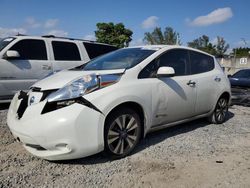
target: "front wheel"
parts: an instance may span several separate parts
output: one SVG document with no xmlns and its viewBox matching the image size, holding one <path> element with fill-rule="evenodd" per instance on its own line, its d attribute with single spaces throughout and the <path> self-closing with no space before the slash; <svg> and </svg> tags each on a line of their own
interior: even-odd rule
<svg viewBox="0 0 250 188">
<path fill-rule="evenodd" d="M 209 122 L 216 124 L 220 124 L 224 122 L 225 122 L 228 111 L 228 99 L 224 97 L 221 97 L 218 101 L 215 108 L 213 112 L 208 118 Z"/>
<path fill-rule="evenodd" d="M 131 153 L 131 152 L 139 142 L 141 134 L 141 123 L 140 118 L 137 113 L 133 110 L 128 108 L 124 108 L 117 111 L 113 112 L 107 120 L 105 127 L 104 137 L 105 145 L 105 152 L 110 156 L 113 158 L 121 158 Z"/>
</svg>

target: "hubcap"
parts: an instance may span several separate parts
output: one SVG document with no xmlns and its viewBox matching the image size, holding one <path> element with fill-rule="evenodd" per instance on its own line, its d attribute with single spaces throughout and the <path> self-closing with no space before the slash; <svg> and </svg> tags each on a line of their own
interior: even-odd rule
<svg viewBox="0 0 250 188">
<path fill-rule="evenodd" d="M 138 134 L 138 125 L 134 117 L 128 114 L 120 116 L 111 124 L 111 125 L 108 131 L 108 146 L 113 153 L 121 155 L 127 152 L 132 148 L 135 146 L 137 140 Z"/>
<path fill-rule="evenodd" d="M 222 122 L 225 118 L 227 111 L 228 111 L 227 100 L 223 98 L 221 98 L 218 102 L 217 107 L 215 113 L 215 115 L 218 121 Z"/>
</svg>

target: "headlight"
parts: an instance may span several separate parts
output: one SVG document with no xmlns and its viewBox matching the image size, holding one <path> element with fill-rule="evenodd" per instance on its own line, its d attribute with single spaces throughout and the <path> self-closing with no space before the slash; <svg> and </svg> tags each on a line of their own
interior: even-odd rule
<svg viewBox="0 0 250 188">
<path fill-rule="evenodd" d="M 89 75 L 83 76 L 69 83 L 62 88 L 55 92 L 51 94 L 47 97 L 49 103 L 50 102 L 61 101 L 75 98 L 79 97 L 85 94 L 86 93 L 90 92 L 93 90 L 98 88 L 99 87 L 98 83 L 98 79 L 96 75 L 92 74 L 94 75 Z"/>
<path fill-rule="evenodd" d="M 92 74 L 90 75 L 83 76 L 67 84 L 62 88 L 55 92 L 51 94 L 47 97 L 48 102 L 52 102 L 68 100 L 78 98 L 86 94 L 98 89 L 111 85 L 119 81 L 120 75 L 105 75 L 97 76 L 96 74 Z"/>
</svg>

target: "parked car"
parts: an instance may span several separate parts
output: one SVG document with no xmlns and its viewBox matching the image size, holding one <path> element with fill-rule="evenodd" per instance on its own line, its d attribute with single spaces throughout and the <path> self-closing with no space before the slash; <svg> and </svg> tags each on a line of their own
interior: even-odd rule
<svg viewBox="0 0 250 188">
<path fill-rule="evenodd" d="M 50 160 L 61 160 L 78 158 L 88 156 L 104 150 L 108 154 L 112 157 L 117 158 L 123 157 L 131 153 L 140 140 L 149 132 L 200 118 L 207 117 L 210 122 L 217 124 L 225 122 L 230 100 L 230 82 L 216 61 L 214 57 L 206 53 L 190 48 L 178 46 L 160 46 L 148 46 L 124 48 L 101 56 L 78 68 L 60 72 L 42 80 L 33 85 L 28 93 L 21 91 L 14 96 L 8 112 L 7 121 L 9 128 L 16 139 L 21 142 L 28 151 L 39 157 Z"/>
<path fill-rule="evenodd" d="M 81 65 L 98 56 L 117 49 L 116 47 L 95 42 L 74 39 L 54 37 L 55 36 L 48 36 L 39 37 L 29 36 L 20 36 L 8 37 L 0 40 L 0 102 L 9 102 L 16 92 L 20 90 L 28 90 L 30 86 L 36 82 L 36 81 L 62 69 L 66 69 Z"/>
<path fill-rule="evenodd" d="M 229 76 L 230 84 L 231 82 L 232 100 L 232 104 L 238 104 L 248 106 L 250 106 L 250 69 L 243 69 L 241 70 L 240 70 L 233 75 L 231 76 Z"/>
</svg>

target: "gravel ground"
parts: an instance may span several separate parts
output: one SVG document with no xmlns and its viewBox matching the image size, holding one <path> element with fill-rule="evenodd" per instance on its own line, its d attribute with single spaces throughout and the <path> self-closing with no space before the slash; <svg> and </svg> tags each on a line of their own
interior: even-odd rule
<svg viewBox="0 0 250 188">
<path fill-rule="evenodd" d="M 0 187 L 250 187 L 250 108 L 238 106 L 232 106 L 228 119 L 224 124 L 219 125 L 209 124 L 204 120 L 194 121 L 160 131 L 149 134 L 140 144 L 132 155 L 123 159 L 111 161 L 99 154 L 89 157 L 81 159 L 61 162 L 51 162 L 37 158 L 28 153 L 20 144 L 15 142 L 6 124 L 6 118 L 7 110 L 0 109 Z"/>
</svg>

